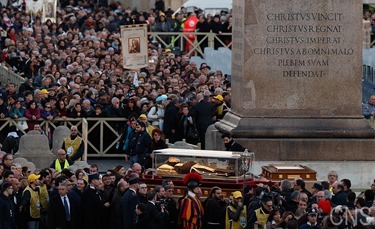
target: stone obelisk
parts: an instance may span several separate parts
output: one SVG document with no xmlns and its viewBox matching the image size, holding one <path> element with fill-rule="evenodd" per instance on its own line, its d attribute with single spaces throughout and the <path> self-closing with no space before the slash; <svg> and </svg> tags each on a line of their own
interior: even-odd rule
<svg viewBox="0 0 375 229">
<path fill-rule="evenodd" d="M 361 114 L 362 46 L 362 0 L 233 0 L 233 9 L 232 86 L 232 109 L 221 122 L 216 123 L 215 127 L 221 132 L 230 132 L 234 139 L 255 152 L 258 160 L 356 160 L 375 159 L 374 148 L 375 132 Z"/>
</svg>

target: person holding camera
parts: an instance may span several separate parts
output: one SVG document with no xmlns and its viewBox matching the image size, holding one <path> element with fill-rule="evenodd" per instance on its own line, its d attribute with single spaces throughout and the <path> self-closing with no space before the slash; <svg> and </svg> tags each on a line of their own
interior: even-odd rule
<svg viewBox="0 0 375 229">
<path fill-rule="evenodd" d="M 173 186 L 169 185 L 164 186 L 164 187 L 166 194 L 166 201 L 165 199 L 166 205 L 166 209 L 168 213 L 168 218 L 166 228 L 168 228 L 173 229 L 178 227 L 178 213 L 177 204 L 173 197 L 174 190 Z"/>
<path fill-rule="evenodd" d="M 162 186 L 156 186 L 155 189 L 157 196 L 157 204 L 160 210 L 160 203 L 165 203 L 166 196 L 166 192 L 164 187 Z"/>
<path fill-rule="evenodd" d="M 225 218 L 225 228 L 228 229 L 239 229 L 246 228 L 247 224 L 247 213 L 246 206 L 243 205 L 242 198 L 242 194 L 240 191 L 236 191 L 232 193 L 233 199 L 233 200 L 229 205 L 227 208 Z"/>
</svg>

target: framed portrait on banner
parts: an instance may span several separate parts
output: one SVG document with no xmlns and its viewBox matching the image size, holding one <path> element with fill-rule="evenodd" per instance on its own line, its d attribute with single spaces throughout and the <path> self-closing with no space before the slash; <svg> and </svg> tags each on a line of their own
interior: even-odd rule
<svg viewBox="0 0 375 229">
<path fill-rule="evenodd" d="M 57 0 L 44 0 L 43 5 L 43 10 L 42 21 L 43 23 L 47 21 L 48 19 L 52 21 L 52 23 L 55 23 L 56 21 L 56 16 L 57 4 Z"/>
<path fill-rule="evenodd" d="M 129 69 L 137 69 L 142 68 L 148 66 L 148 54 L 147 52 L 148 48 L 148 44 L 147 25 L 132 25 L 128 26 L 121 26 L 121 36 L 122 50 L 123 64 L 124 68 Z"/>
</svg>

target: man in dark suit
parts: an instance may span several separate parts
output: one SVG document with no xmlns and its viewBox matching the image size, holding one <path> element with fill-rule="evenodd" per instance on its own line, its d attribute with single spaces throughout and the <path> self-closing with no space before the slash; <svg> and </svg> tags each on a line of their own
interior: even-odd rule
<svg viewBox="0 0 375 229">
<path fill-rule="evenodd" d="M 137 193 L 139 186 L 139 178 L 138 174 L 134 173 L 130 175 L 129 183 L 129 188 L 126 192 L 121 200 L 120 206 L 122 218 L 122 223 L 121 228 L 126 229 L 134 229 L 137 217 L 136 211 L 136 207 L 139 202 L 138 198 L 136 193 Z"/>
<path fill-rule="evenodd" d="M 88 229 L 100 229 L 105 228 L 106 221 L 102 219 L 105 209 L 103 196 L 101 192 L 98 188 L 100 185 L 99 176 L 98 172 L 93 174 L 89 174 L 89 187 L 83 192 L 81 200 L 82 222 L 83 228 Z"/>
<path fill-rule="evenodd" d="M 212 106 L 211 105 L 204 96 L 204 95 L 200 93 L 200 94 L 197 95 L 197 99 L 198 103 L 193 106 L 192 111 L 199 134 L 201 145 L 201 149 L 205 149 L 205 133 L 208 127 L 212 124 L 213 124 L 213 117 L 215 116 L 215 112 Z"/>
<path fill-rule="evenodd" d="M 153 229 L 165 228 L 168 215 L 165 210 L 164 202 L 160 207 L 161 208 L 160 212 L 156 206 L 157 194 L 155 190 L 150 190 L 147 194 L 148 203 L 146 205 L 146 213 L 148 220 L 148 224 L 149 224 L 148 228 Z"/>
<path fill-rule="evenodd" d="M 48 228 L 53 229 L 59 228 L 64 229 L 72 229 L 79 228 L 79 207 L 77 203 L 74 199 L 69 197 L 68 192 L 68 188 L 64 183 L 59 185 L 58 189 L 59 195 L 54 198 L 50 200 L 48 212 Z"/>
<path fill-rule="evenodd" d="M 178 139 L 176 138 L 177 134 L 177 129 L 179 122 L 179 108 L 180 102 L 178 97 L 176 96 L 171 96 L 171 102 L 166 106 L 164 118 L 164 124 L 163 129 L 167 140 L 168 138 L 170 143 L 175 143 Z"/>
</svg>

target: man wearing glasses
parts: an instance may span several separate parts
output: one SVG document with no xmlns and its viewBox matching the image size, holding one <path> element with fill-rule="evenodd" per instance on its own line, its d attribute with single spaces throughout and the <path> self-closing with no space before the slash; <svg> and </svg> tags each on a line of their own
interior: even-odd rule
<svg viewBox="0 0 375 229">
<path fill-rule="evenodd" d="M 65 138 L 63 143 L 62 148 L 63 149 L 65 150 L 70 160 L 74 161 L 78 161 L 82 159 L 81 158 L 84 152 L 84 144 L 83 139 L 79 136 L 78 135 L 78 130 L 77 126 L 72 126 L 71 129 L 71 135 Z"/>
<path fill-rule="evenodd" d="M 54 169 L 55 171 L 60 172 L 64 169 L 69 167 L 70 165 L 74 164 L 74 162 L 68 158 L 67 159 L 67 155 L 64 149 L 59 149 L 57 153 L 57 158 L 50 166 L 50 168 Z"/>
<path fill-rule="evenodd" d="M 332 186 L 338 181 L 338 175 L 336 171 L 330 171 L 328 174 L 328 181 L 330 186 L 330 190 L 332 190 Z"/>
<path fill-rule="evenodd" d="M 254 211 L 250 217 L 248 222 L 249 224 L 249 228 L 252 229 L 253 229 L 255 224 L 259 225 L 258 226 L 258 228 L 264 228 L 264 227 L 266 223 L 270 212 L 273 208 L 273 203 L 271 199 L 267 197 L 265 197 L 262 201 L 262 207 L 259 208 Z"/>
</svg>

